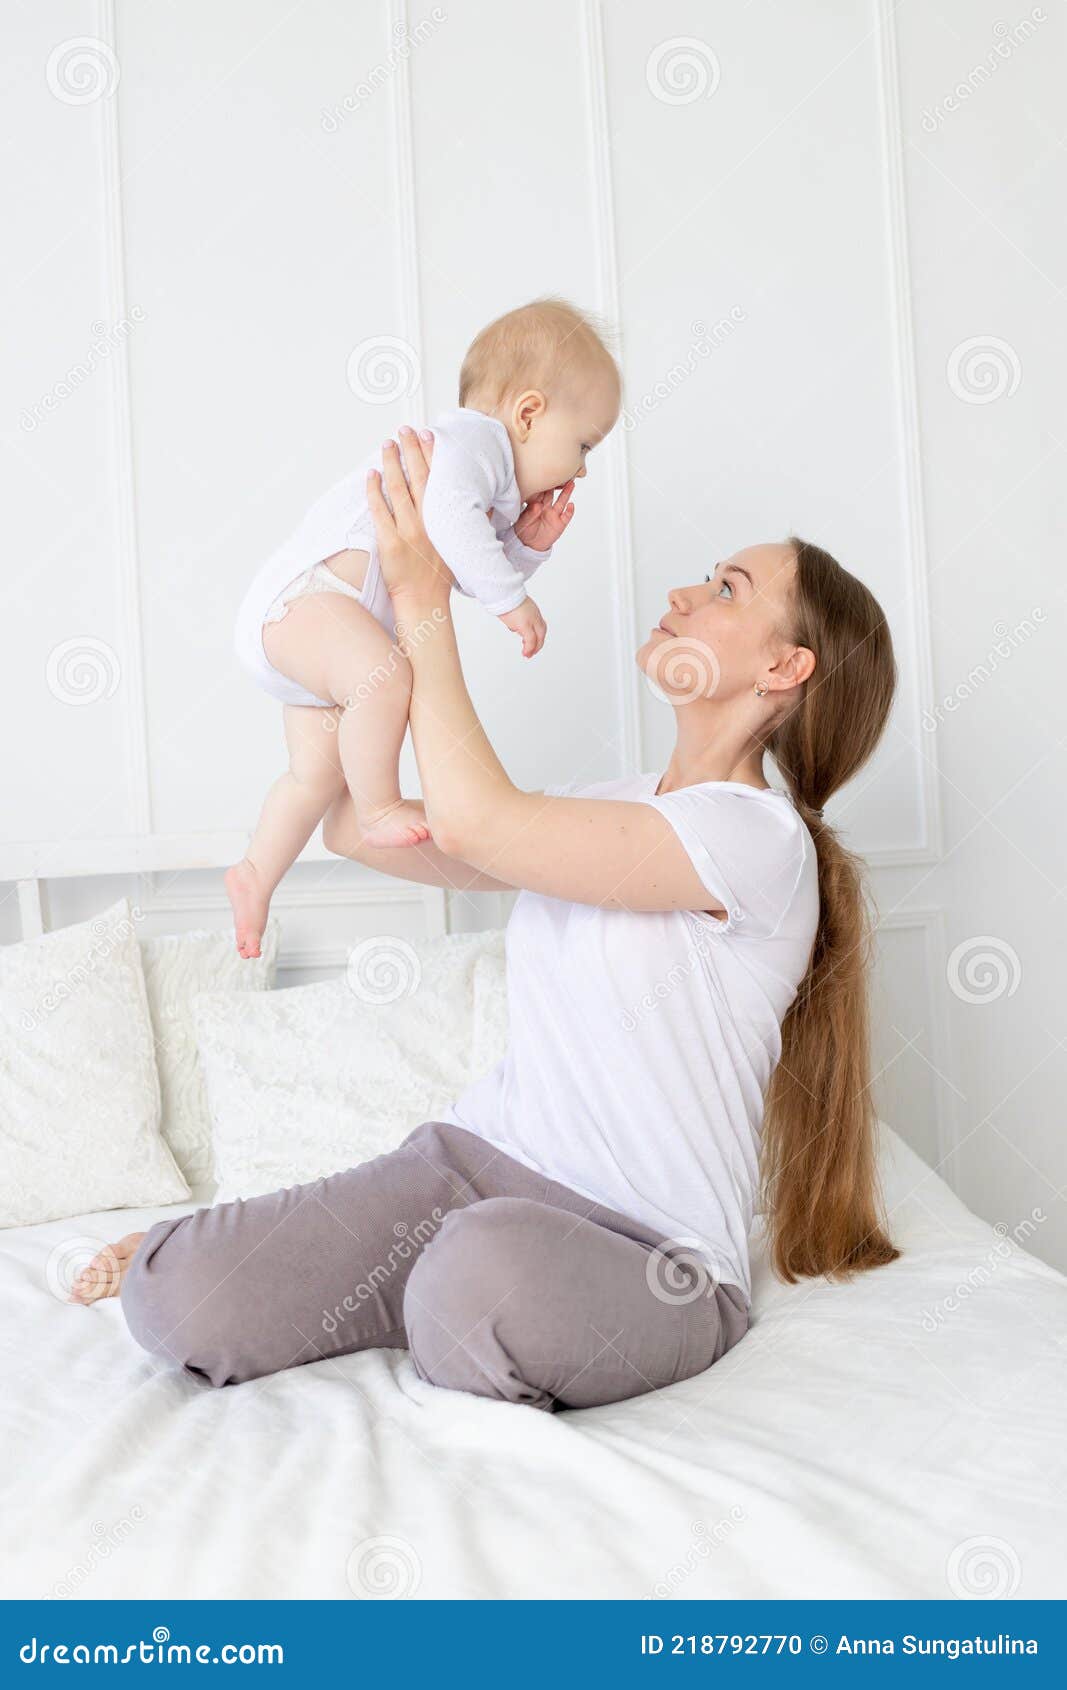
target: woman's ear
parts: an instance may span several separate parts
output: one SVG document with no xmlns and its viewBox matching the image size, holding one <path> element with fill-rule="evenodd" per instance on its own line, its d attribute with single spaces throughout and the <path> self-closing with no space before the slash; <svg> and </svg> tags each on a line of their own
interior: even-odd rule
<svg viewBox="0 0 1067 1690">
<path fill-rule="evenodd" d="M 774 666 L 776 676 L 790 686 L 803 684 L 815 671 L 817 664 L 815 654 L 808 648 L 801 646 L 795 646 Z"/>
<path fill-rule="evenodd" d="M 817 668 L 817 657 L 809 648 L 799 647 L 797 651 L 799 679 L 806 682 L 815 672 Z"/>
<path fill-rule="evenodd" d="M 519 439 L 525 441 L 528 437 L 532 424 L 547 411 L 547 399 L 540 390 L 528 390 L 519 395 L 515 402 L 512 413 L 513 427 Z"/>
</svg>

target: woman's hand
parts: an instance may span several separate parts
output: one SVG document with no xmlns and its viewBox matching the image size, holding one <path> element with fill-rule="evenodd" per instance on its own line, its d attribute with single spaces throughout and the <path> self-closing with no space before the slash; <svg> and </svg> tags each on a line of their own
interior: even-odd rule
<svg viewBox="0 0 1067 1690">
<path fill-rule="evenodd" d="M 383 446 L 383 472 L 370 471 L 367 482 L 368 505 L 374 525 L 383 577 L 395 606 L 401 603 L 427 610 L 447 604 L 454 577 L 429 540 L 421 517 L 422 504 L 433 454 L 433 436 L 428 430 L 417 434 L 406 426 L 400 430 L 403 456 L 395 441 L 389 440 Z"/>
<path fill-rule="evenodd" d="M 458 858 L 488 880 L 572 901 L 630 910 L 720 911 L 666 817 L 646 803 L 557 797 L 519 791 L 509 779 L 484 732 L 465 686 L 448 599 L 452 576 L 428 540 L 420 513 L 430 465 L 429 440 L 403 429 L 404 459 L 392 440 L 383 449 L 383 472 L 368 477 L 368 495 L 385 579 L 406 632 L 402 639 L 412 670 L 410 721 L 428 820 L 435 842 L 402 852 L 408 858 L 433 852 L 435 862 Z"/>
</svg>

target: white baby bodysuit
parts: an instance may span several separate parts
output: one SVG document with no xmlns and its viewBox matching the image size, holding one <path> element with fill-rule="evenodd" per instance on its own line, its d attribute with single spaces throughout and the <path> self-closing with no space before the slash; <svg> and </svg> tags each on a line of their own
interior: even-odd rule
<svg viewBox="0 0 1067 1690">
<path fill-rule="evenodd" d="M 497 420 L 470 408 L 454 408 L 433 421 L 434 455 L 422 509 L 428 537 L 454 574 L 460 591 L 477 599 L 490 614 L 501 616 L 518 607 L 526 597 L 526 580 L 551 554 L 526 548 L 513 530 L 524 503 L 515 478 L 513 453 L 506 428 Z M 366 477 L 370 468 L 381 468 L 380 452 L 333 486 L 311 506 L 292 535 L 259 569 L 238 611 L 234 644 L 238 657 L 263 688 L 286 703 L 320 705 L 325 703 L 277 671 L 266 659 L 261 634 L 269 610 L 295 580 L 328 557 L 346 549 L 365 550 L 371 555 L 364 584 L 356 597 L 392 635 L 394 625 L 378 561 L 373 524 L 366 500 Z"/>
</svg>

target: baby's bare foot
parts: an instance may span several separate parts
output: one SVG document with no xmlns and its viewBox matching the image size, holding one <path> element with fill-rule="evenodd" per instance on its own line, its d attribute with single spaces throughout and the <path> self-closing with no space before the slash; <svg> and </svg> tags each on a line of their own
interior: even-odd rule
<svg viewBox="0 0 1067 1690">
<path fill-rule="evenodd" d="M 263 888 L 253 864 L 246 858 L 226 872 L 224 883 L 233 910 L 236 946 L 241 957 L 247 959 L 258 958 L 261 954 L 261 940 L 269 912 L 269 895 Z"/>
<path fill-rule="evenodd" d="M 144 1231 L 128 1234 L 116 1243 L 105 1247 L 76 1278 L 72 1286 L 70 1300 L 87 1305 L 98 1300 L 119 1295 L 123 1279 L 137 1249 L 145 1236 Z"/>
<path fill-rule="evenodd" d="M 379 848 L 394 848 L 416 845 L 430 839 L 430 831 L 426 823 L 424 809 L 421 803 L 401 800 L 379 811 L 360 813 L 359 821 L 362 843 Z"/>
</svg>

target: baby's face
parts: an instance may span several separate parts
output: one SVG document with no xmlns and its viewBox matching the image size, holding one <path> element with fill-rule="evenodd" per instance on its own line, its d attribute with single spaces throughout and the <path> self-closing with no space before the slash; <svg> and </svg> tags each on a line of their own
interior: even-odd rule
<svg viewBox="0 0 1067 1690">
<path fill-rule="evenodd" d="M 512 435 L 517 482 L 522 497 L 527 500 L 544 491 L 561 488 L 568 480 L 584 478 L 588 455 L 614 427 L 619 413 L 619 395 L 617 383 L 609 374 L 597 372 L 578 396 L 566 399 L 549 397 L 545 409 L 531 420 L 526 440 L 518 440 Z"/>
</svg>

